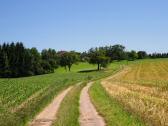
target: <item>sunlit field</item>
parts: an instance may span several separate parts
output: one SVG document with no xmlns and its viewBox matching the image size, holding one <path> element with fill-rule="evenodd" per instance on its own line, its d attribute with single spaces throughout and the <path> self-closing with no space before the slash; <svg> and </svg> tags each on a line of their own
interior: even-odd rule
<svg viewBox="0 0 168 126">
<path fill-rule="evenodd" d="M 59 68 L 55 70 L 55 73 L 43 75 L 28 77 L 19 78 L 7 79 L 0 79 L 0 124 L 1 126 L 18 125 L 24 125 L 31 119 L 49 103 L 50 103 L 53 98 L 61 91 L 71 85 L 73 85 L 79 82 L 97 79 L 110 75 L 113 72 L 119 69 L 120 69 L 121 64 L 125 64 L 125 62 L 116 62 L 111 65 L 110 64 L 107 70 L 88 72 L 84 72 L 80 73 L 79 71 L 90 70 L 94 70 L 98 67 L 95 65 L 91 65 L 87 63 L 79 63 L 75 65 L 72 66 L 72 70 L 71 72 L 67 71 L 66 72 L 64 68 Z"/>
<path fill-rule="evenodd" d="M 102 82 L 103 85 L 113 98 L 117 100 L 123 107 L 126 110 L 134 115 L 139 116 L 147 125 L 158 126 L 167 126 L 168 124 L 168 59 L 159 59 L 155 60 L 147 60 L 137 61 L 133 63 L 127 67 L 121 72 L 110 78 Z"/>
</svg>

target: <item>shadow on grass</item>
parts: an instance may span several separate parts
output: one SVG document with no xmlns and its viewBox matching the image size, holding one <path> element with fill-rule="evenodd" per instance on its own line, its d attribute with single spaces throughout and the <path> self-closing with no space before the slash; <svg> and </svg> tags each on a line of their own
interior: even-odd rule
<svg viewBox="0 0 168 126">
<path fill-rule="evenodd" d="M 90 69 L 88 70 L 82 70 L 77 72 L 80 73 L 87 73 L 92 72 L 99 71 L 101 70 L 94 69 Z"/>
</svg>

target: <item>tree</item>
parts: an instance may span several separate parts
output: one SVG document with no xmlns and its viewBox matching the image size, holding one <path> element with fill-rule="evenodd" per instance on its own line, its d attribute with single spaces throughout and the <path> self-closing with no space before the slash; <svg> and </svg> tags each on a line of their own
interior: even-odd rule
<svg viewBox="0 0 168 126">
<path fill-rule="evenodd" d="M 41 57 L 42 55 L 42 59 L 43 61 L 44 59 L 43 66 L 45 66 L 44 69 L 45 70 L 48 72 L 54 72 L 54 68 L 55 70 L 58 66 L 58 57 L 56 51 L 53 49 L 47 49 L 49 50 L 45 49 L 43 51 L 42 49 Z M 46 62 L 46 65 L 44 65 L 45 64 Z M 47 66 L 49 67 L 46 67 Z"/>
<path fill-rule="evenodd" d="M 31 71 L 33 71 L 34 75 L 37 75 L 45 73 L 43 68 L 42 65 L 42 61 L 41 56 L 37 49 L 36 48 L 33 48 L 29 49 L 29 50 L 31 57 L 31 64 L 30 62 L 31 66 Z"/>
<path fill-rule="evenodd" d="M 86 51 L 80 54 L 80 61 L 83 62 L 87 62 L 88 60 L 88 55 Z"/>
<path fill-rule="evenodd" d="M 105 56 L 105 51 L 103 49 L 99 48 L 94 48 L 96 49 L 91 48 L 88 53 L 89 61 L 89 63 L 93 64 L 97 64 L 97 70 L 100 70 L 102 66 L 103 67 L 106 67 L 108 65 L 109 61 L 109 57 Z"/>
<path fill-rule="evenodd" d="M 131 52 L 128 52 L 128 60 L 134 60 L 138 58 L 138 53 L 137 55 L 136 51 L 132 50 Z"/>
<path fill-rule="evenodd" d="M 138 53 L 138 59 L 143 59 L 147 57 L 147 53 L 144 51 L 138 51 L 137 55 Z"/>
<path fill-rule="evenodd" d="M 125 59 L 125 47 L 122 45 L 117 44 L 117 45 L 110 46 L 106 46 L 104 49 L 106 50 L 106 56 L 110 57 L 111 62 L 113 60 L 118 60 L 119 61 Z"/>
<path fill-rule="evenodd" d="M 6 64 L 6 59 L 5 56 L 6 58 L 5 54 L 6 55 L 3 50 L 3 48 L 0 44 L 0 76 L 3 77 Z"/>
<path fill-rule="evenodd" d="M 5 77 L 10 77 L 11 76 L 11 72 L 9 66 L 9 62 L 8 57 L 6 53 L 5 52 L 2 56 L 3 61 L 2 64 L 3 68 L 2 69 L 2 73 L 1 71 L 2 75 L 0 76 Z"/>
<path fill-rule="evenodd" d="M 76 52 L 72 51 L 70 52 L 63 51 L 59 52 L 59 62 L 60 66 L 65 67 L 66 71 L 68 66 L 68 70 L 71 71 L 71 69 L 72 65 L 78 61 L 79 60 L 79 56 Z"/>
</svg>

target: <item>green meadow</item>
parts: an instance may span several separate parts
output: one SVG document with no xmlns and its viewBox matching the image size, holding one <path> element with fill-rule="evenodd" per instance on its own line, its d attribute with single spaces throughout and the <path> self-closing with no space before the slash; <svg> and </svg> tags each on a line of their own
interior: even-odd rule
<svg viewBox="0 0 168 126">
<path fill-rule="evenodd" d="M 72 68 L 71 72 L 67 71 L 63 68 L 60 68 L 56 69 L 54 73 L 48 74 L 29 77 L 18 78 L 6 79 L 0 79 L 0 125 L 4 126 L 15 125 L 23 125 L 27 124 L 29 120 L 33 119 L 33 117 L 45 107 L 58 93 L 66 88 L 71 85 L 73 85 L 79 82 L 84 82 L 86 81 L 99 79 L 105 77 L 109 75 L 113 72 L 121 68 L 121 64 L 126 64 L 126 62 L 113 62 L 107 69 L 99 71 L 94 70 L 98 67 L 95 65 L 91 65 L 87 63 L 79 63 L 75 65 L 72 66 Z M 87 70 L 91 70 L 91 72 L 87 72 Z M 84 72 L 79 72 L 82 71 Z"/>
</svg>

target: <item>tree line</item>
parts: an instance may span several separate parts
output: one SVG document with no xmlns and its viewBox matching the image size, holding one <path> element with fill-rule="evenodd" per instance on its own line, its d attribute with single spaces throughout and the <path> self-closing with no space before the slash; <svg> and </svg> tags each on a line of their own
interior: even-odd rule
<svg viewBox="0 0 168 126">
<path fill-rule="evenodd" d="M 87 51 L 82 53 L 73 51 L 59 51 L 57 52 L 53 49 L 45 49 L 40 52 L 35 48 L 28 48 L 24 47 L 23 43 L 19 42 L 15 43 L 3 43 L 0 47 L 0 77 L 7 77 L 5 78 L 14 77 L 20 77 L 36 75 L 51 73 L 53 73 L 55 69 L 59 67 L 60 66 L 66 68 L 64 69 L 70 71 L 73 64 L 79 62 L 88 62 L 92 64 L 97 64 L 97 70 L 99 70 L 102 68 L 107 67 L 107 65 L 111 62 L 115 61 L 128 60 L 132 60 L 148 58 L 166 58 L 168 57 L 168 53 L 162 54 L 157 53 L 151 54 L 148 55 L 145 51 L 139 51 L 137 52 L 133 50 L 131 51 L 126 51 L 124 46 L 119 44 L 111 46 L 100 47 L 92 48 Z"/>
<path fill-rule="evenodd" d="M 51 49 L 45 50 L 47 49 L 43 50 L 40 54 L 36 48 L 30 48 L 32 49 L 25 48 L 23 44 L 19 42 L 17 43 L 10 43 L 12 44 L 5 43 L 1 45 L 0 46 L 0 76 L 3 77 L 17 77 L 26 76 L 37 75 L 41 74 L 50 73 L 54 71 L 54 69 L 58 67 L 57 62 L 57 56 L 55 52 L 56 51 Z"/>
<path fill-rule="evenodd" d="M 10 78 L 11 77 L 20 77 L 36 75 L 51 73 L 53 73 L 55 69 L 61 66 L 69 69 L 69 72 L 72 65 L 73 64 L 77 61 L 78 61 L 79 53 L 72 51 L 68 52 L 64 51 L 57 52 L 53 49 L 45 49 L 41 51 L 41 53 L 35 48 L 30 48 L 32 49 L 26 48 L 24 47 L 23 43 L 19 42 L 15 43 L 5 43 L 1 45 L 0 46 L 0 77 Z"/>
<path fill-rule="evenodd" d="M 133 50 L 131 51 L 126 51 L 124 46 L 122 45 L 117 44 L 117 45 L 101 47 L 92 48 L 86 53 L 85 51 L 82 55 L 86 54 L 85 55 L 85 59 L 88 59 L 88 62 L 92 64 L 97 64 L 97 69 L 100 70 L 102 68 L 107 67 L 108 64 L 114 61 L 129 60 L 143 59 L 148 57 L 147 53 L 144 51 L 139 51 L 137 52 Z"/>
<path fill-rule="evenodd" d="M 168 58 L 168 53 L 152 53 L 154 54 L 149 54 L 149 57 L 152 58 Z"/>
</svg>

